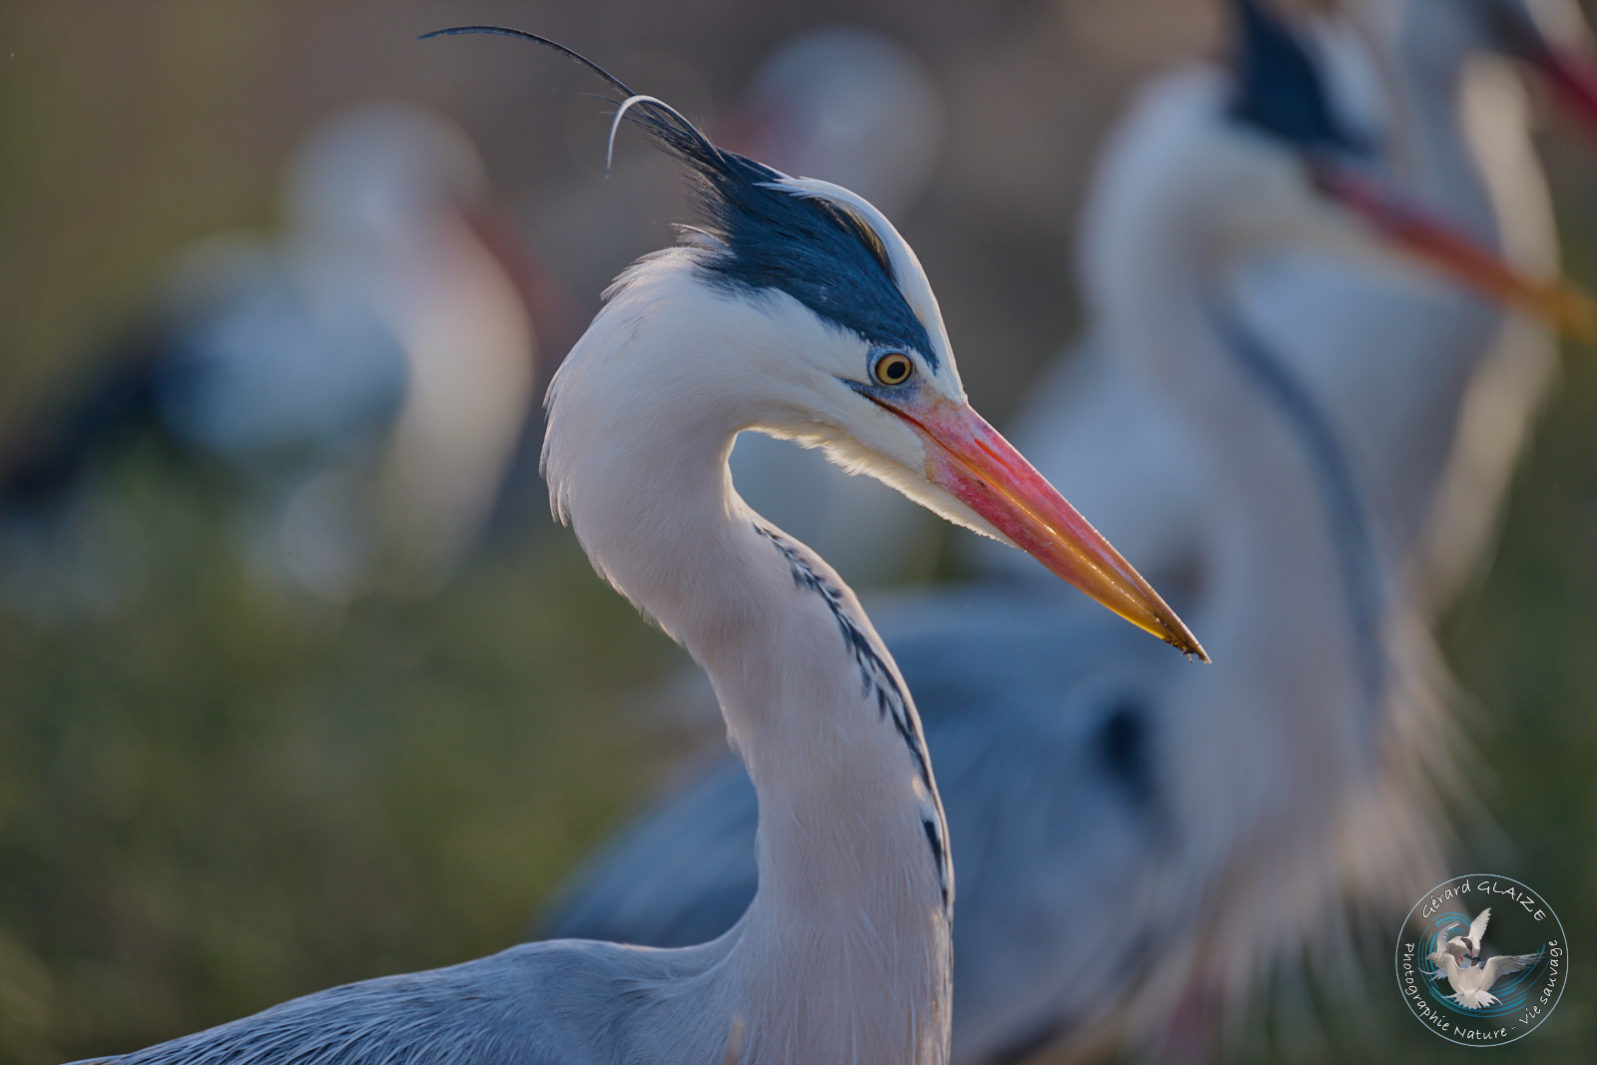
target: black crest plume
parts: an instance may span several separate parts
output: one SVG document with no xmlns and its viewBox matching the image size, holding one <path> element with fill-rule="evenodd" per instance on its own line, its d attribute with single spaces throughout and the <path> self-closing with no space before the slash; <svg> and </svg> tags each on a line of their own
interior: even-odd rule
<svg viewBox="0 0 1597 1065">
<path fill-rule="evenodd" d="M 737 153 L 718 148 L 677 110 L 650 96 L 640 94 L 599 65 L 565 45 L 530 32 L 498 26 L 476 25 L 437 30 L 421 38 L 487 33 L 523 39 L 554 49 L 597 75 L 621 96 L 622 116 L 684 165 L 704 219 L 697 230 L 713 239 L 714 247 L 699 250 L 698 263 L 712 280 L 731 286 L 784 291 L 821 317 L 871 343 L 917 351 L 935 372 L 939 360 L 926 329 L 904 299 L 885 248 L 877 234 L 852 212 L 825 200 L 802 196 L 777 187 L 787 175 Z"/>
<path fill-rule="evenodd" d="M 491 25 L 470 25 L 437 30 L 420 36 L 424 40 L 438 37 L 480 34 L 507 36 L 535 42 L 559 52 L 600 77 L 623 96 L 623 100 L 611 100 L 614 104 L 635 100 L 626 117 L 658 141 L 674 155 L 693 165 L 694 172 L 712 163 L 721 163 L 734 153 L 723 153 L 679 112 L 662 102 L 638 93 L 601 66 L 574 50 L 551 39 L 527 31 Z M 763 172 L 762 180 L 770 180 L 780 175 L 775 171 L 748 160 L 742 161 Z"/>
<path fill-rule="evenodd" d="M 1235 89 L 1230 108 L 1232 116 L 1272 136 L 1303 147 L 1367 155 L 1368 141 L 1350 131 L 1333 109 L 1320 70 L 1295 32 L 1260 0 L 1233 0 L 1237 38 L 1234 57 Z"/>
</svg>

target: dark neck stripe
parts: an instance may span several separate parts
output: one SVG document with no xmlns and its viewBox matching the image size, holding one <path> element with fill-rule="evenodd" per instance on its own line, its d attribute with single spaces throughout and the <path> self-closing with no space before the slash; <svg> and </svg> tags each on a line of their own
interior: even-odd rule
<svg viewBox="0 0 1597 1065">
<path fill-rule="evenodd" d="M 911 705 L 894 672 L 875 649 L 870 638 L 844 606 L 841 591 L 813 570 L 794 545 L 773 528 L 756 523 L 754 530 L 770 542 L 787 563 L 795 585 L 818 595 L 838 625 L 845 647 L 860 674 L 863 695 L 875 703 L 880 718 L 890 722 L 903 741 L 930 801 L 935 802 L 936 793 L 924 739 L 918 722 L 912 715 Z M 940 890 L 945 909 L 951 905 L 951 870 L 942 813 L 939 808 L 935 817 L 923 818 L 923 825 L 938 873 Z"/>
<path fill-rule="evenodd" d="M 1374 717 L 1382 703 L 1390 665 L 1385 646 L 1383 567 L 1353 467 L 1330 420 L 1304 384 L 1247 329 L 1215 307 L 1210 313 L 1224 346 L 1244 373 L 1247 380 L 1280 414 L 1295 437 L 1312 472 L 1337 556 L 1354 644 L 1355 665 L 1366 695 L 1368 713 L 1362 727 L 1365 745 L 1373 748 L 1378 730 Z"/>
</svg>

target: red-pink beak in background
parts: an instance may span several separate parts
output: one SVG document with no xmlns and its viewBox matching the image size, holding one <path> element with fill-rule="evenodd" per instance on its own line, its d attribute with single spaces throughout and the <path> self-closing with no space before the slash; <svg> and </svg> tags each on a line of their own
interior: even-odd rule
<svg viewBox="0 0 1597 1065">
<path fill-rule="evenodd" d="M 1553 92 L 1593 136 L 1597 136 L 1597 61 L 1583 51 L 1557 48 L 1546 44 L 1529 61 L 1545 78 Z"/>
<path fill-rule="evenodd" d="M 1316 187 L 1325 195 L 1366 220 L 1391 244 L 1489 298 L 1546 320 L 1568 334 L 1587 343 L 1597 342 L 1597 306 L 1584 291 L 1559 279 L 1529 278 L 1509 265 L 1499 255 L 1455 227 L 1400 197 L 1374 177 L 1322 159 L 1309 163 Z"/>
</svg>

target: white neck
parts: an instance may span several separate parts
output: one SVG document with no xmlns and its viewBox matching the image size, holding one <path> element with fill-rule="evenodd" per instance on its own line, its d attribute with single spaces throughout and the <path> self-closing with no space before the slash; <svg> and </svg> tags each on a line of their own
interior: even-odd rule
<svg viewBox="0 0 1597 1065">
<path fill-rule="evenodd" d="M 946 864 L 946 830 L 916 713 L 889 656 L 847 588 L 819 558 L 762 523 L 732 491 L 727 463 L 734 437 L 754 416 L 727 393 L 725 368 L 749 356 L 731 339 L 770 331 L 746 319 L 769 312 L 704 285 L 678 256 L 649 261 L 611 301 L 568 358 L 552 390 L 545 462 L 551 490 L 596 567 L 694 655 L 714 683 L 732 743 L 748 765 L 760 806 L 758 895 L 739 925 L 724 939 L 726 958 L 687 1009 L 716 1008 L 743 1020 L 744 1061 L 938 1063 L 946 1061 L 949 1031 L 951 874 Z"/>
<path fill-rule="evenodd" d="M 1166 218 L 1148 217 L 1121 234 L 1118 256 L 1100 268 L 1125 272 L 1100 284 L 1094 319 L 1165 407 L 1146 416 L 1175 418 L 1189 431 L 1193 454 L 1203 463 L 1203 595 L 1186 616 L 1213 655 L 1213 665 L 1196 671 L 1180 662 L 1165 665 L 1169 707 L 1161 716 L 1160 759 L 1166 766 L 1167 807 L 1179 818 L 1162 878 L 1149 878 L 1161 905 L 1190 907 L 1202 898 L 1203 924 L 1196 932 L 1204 962 L 1195 978 L 1223 991 L 1300 940 L 1300 932 L 1341 911 L 1339 839 L 1355 798 L 1378 767 L 1385 723 L 1362 675 L 1373 637 L 1358 631 L 1350 590 L 1376 560 L 1343 556 L 1310 432 L 1233 349 L 1237 339 L 1219 333 L 1216 316 L 1231 309 L 1210 279 L 1217 270 L 1203 231 L 1213 225 L 1202 203 L 1193 202 Z M 1172 233 L 1185 233 L 1187 245 L 1170 245 Z"/>
<path fill-rule="evenodd" d="M 1378 541 L 1349 553 L 1347 503 L 1330 482 L 1351 477 L 1345 459 L 1331 458 L 1302 402 L 1307 391 L 1260 378 L 1236 345 L 1259 343 L 1255 337 L 1226 337 L 1215 325 L 1232 302 L 1214 278 L 1225 273 L 1213 239 L 1216 213 L 1193 181 L 1191 198 L 1167 197 L 1153 210 L 1132 196 L 1104 253 L 1091 262 L 1097 322 L 1187 430 L 1206 467 L 1206 597 L 1189 617 L 1212 653 L 1215 665 L 1196 674 L 1173 674 L 1163 758 L 1171 764 L 1169 809 L 1182 811 L 1174 891 L 1188 903 L 1196 883 L 1215 888 L 1207 927 L 1212 970 L 1245 973 L 1336 913 L 1349 893 L 1383 892 L 1407 885 L 1434 855 L 1428 771 L 1401 761 L 1419 695 L 1418 660 L 1390 654 L 1397 598 L 1390 558 Z M 1361 821 L 1372 793 L 1384 800 L 1380 818 Z M 1354 597 L 1373 594 L 1373 608 L 1357 609 Z M 1378 687 L 1364 678 L 1373 658 Z"/>
<path fill-rule="evenodd" d="M 1199 675 L 1177 674 L 1180 710 L 1170 714 L 1170 757 L 1184 763 L 1171 779 L 1193 790 L 1176 801 L 1195 819 L 1192 837 L 1201 850 L 1211 829 L 1250 823 L 1262 834 L 1277 815 L 1315 817 L 1331 813 L 1337 792 L 1367 773 L 1371 756 L 1368 662 L 1374 653 L 1355 606 L 1359 585 L 1374 581 L 1377 611 L 1384 605 L 1386 572 L 1372 552 L 1345 553 L 1346 517 L 1327 496 L 1328 472 L 1313 428 L 1280 389 L 1248 367 L 1235 339 L 1218 331 L 1216 314 L 1226 314 L 1231 303 L 1213 278 L 1224 271 L 1224 246 L 1213 201 L 1201 175 L 1160 196 L 1107 192 L 1085 266 L 1096 324 L 1164 408 L 1146 416 L 1172 419 L 1186 429 L 1204 469 L 1204 595 L 1188 618 L 1202 635 L 1216 664 Z M 1320 804 L 1280 806 L 1279 797 L 1303 790 L 1320 795 Z M 1209 781 L 1236 780 L 1237 787 L 1213 788 Z M 1239 760 L 1249 767 L 1241 778 L 1235 769 Z M 1293 778 L 1268 779 L 1273 771 Z"/>
<path fill-rule="evenodd" d="M 1324 362 L 1320 385 L 1345 426 L 1358 429 L 1355 441 L 1371 481 L 1373 501 L 1398 551 L 1412 560 L 1423 593 L 1444 595 L 1475 568 L 1495 507 L 1486 501 L 1500 491 L 1535 403 L 1547 381 L 1551 347 L 1541 327 L 1455 285 L 1410 286 L 1374 283 L 1354 286 L 1351 296 L 1359 305 L 1348 326 L 1330 334 L 1359 349 L 1363 336 L 1387 339 Z M 1550 199 L 1531 140 L 1524 92 L 1507 61 L 1487 53 L 1463 26 L 1455 0 L 1411 1 L 1388 12 L 1403 20 L 1378 36 L 1396 90 L 1391 127 L 1394 175 L 1423 203 L 1504 255 L 1508 262 L 1539 277 L 1558 270 Z M 1365 395 L 1368 381 L 1384 381 L 1378 402 Z"/>
</svg>

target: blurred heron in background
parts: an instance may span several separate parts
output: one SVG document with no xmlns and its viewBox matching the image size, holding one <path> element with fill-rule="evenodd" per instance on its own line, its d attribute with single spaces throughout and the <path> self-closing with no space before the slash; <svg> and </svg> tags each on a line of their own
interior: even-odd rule
<svg viewBox="0 0 1597 1065">
<path fill-rule="evenodd" d="M 1470 291 L 1373 273 L 1302 247 L 1255 256 L 1238 277 L 1243 313 L 1261 338 L 1295 369 L 1338 428 L 1365 484 L 1374 521 L 1390 551 L 1408 568 L 1427 611 L 1444 607 L 1478 568 L 1491 540 L 1507 484 L 1554 368 L 1554 344 L 1541 325 L 1503 312 Z M 1556 242 L 1545 182 L 1531 146 L 1525 104 L 1507 61 L 1538 68 L 1587 122 L 1597 120 L 1594 69 L 1576 59 L 1589 43 L 1577 9 L 1565 0 L 1344 0 L 1351 17 L 1323 23 L 1322 43 L 1336 96 L 1361 136 L 1380 148 L 1377 163 L 1389 179 L 1524 270 L 1548 275 L 1557 268 Z M 1017 439 L 1138 563 L 1178 595 L 1203 587 L 1199 547 L 1187 533 L 1193 512 L 1208 505 L 1200 471 L 1165 433 L 1129 416 L 1142 405 L 1141 387 L 1112 346 L 1091 334 L 1077 351 L 1051 369 L 1011 426 Z M 1054 457 L 1074 454 L 1082 441 L 1108 442 L 1110 460 L 1091 468 L 1061 466 Z M 997 552 L 979 556 L 988 573 L 1030 579 Z M 1157 489 L 1132 495 L 1121 485 L 1144 477 Z M 1573 305 L 1563 313 L 1575 318 L 1590 312 Z"/>
<path fill-rule="evenodd" d="M 395 1062 L 744 1063 L 936 1065 L 948 1057 L 953 889 L 944 818 L 913 701 L 852 593 L 818 556 L 759 517 L 733 492 L 727 465 L 734 437 L 747 428 L 800 438 L 887 482 L 947 518 L 1017 545 L 1106 606 L 1192 655 L 1201 647 L 1152 589 L 967 404 L 932 289 L 912 250 L 871 203 L 836 184 L 792 177 L 714 145 L 678 113 L 569 52 L 626 97 L 620 111 L 681 163 L 692 178 L 705 218 L 676 247 L 646 257 L 624 273 L 552 384 L 544 456 L 552 500 L 599 572 L 692 653 L 715 681 L 729 732 L 772 814 L 760 828 L 761 891 L 730 934 L 679 951 L 570 940 L 528 945 L 450 968 L 359 983 L 294 1000 L 249 1018 L 113 1060 L 126 1065 L 235 1061 L 312 1065 Z M 450 31 L 525 34 L 483 26 Z"/>
<path fill-rule="evenodd" d="M 1083 1050 L 1136 1033 L 1176 1057 L 1210 1053 L 1218 1021 L 1270 970 L 1312 943 L 1318 958 L 1349 961 L 1345 903 L 1355 898 L 1385 902 L 1428 884 L 1447 840 L 1437 794 L 1450 777 L 1444 675 L 1407 616 L 1407 598 L 1369 518 L 1367 498 L 1342 437 L 1303 379 L 1250 328 L 1233 286 L 1240 262 L 1287 246 L 1349 256 L 1405 280 L 1392 252 L 1401 248 L 1496 297 L 1557 316 L 1571 293 L 1523 279 L 1457 232 L 1406 205 L 1361 171 L 1367 143 L 1333 111 L 1308 53 L 1266 10 L 1242 0 L 1235 71 L 1185 71 L 1144 92 L 1101 162 L 1087 210 L 1081 264 L 1094 335 L 1114 346 L 1145 405 L 1123 432 L 1143 427 L 1195 463 L 1207 496 L 1198 528 L 1177 530 L 1201 546 L 1206 593 L 1193 604 L 1219 664 L 1205 672 L 1174 668 L 1056 599 L 1000 587 L 914 599 L 883 626 L 924 711 L 962 869 L 953 1061 L 1004 1063 L 1060 1043 Z M 660 945 L 698 941 L 730 928 L 764 884 L 755 855 L 756 791 L 731 761 L 643 820 L 569 886 L 549 931 Z M 1116 465 L 1116 455 L 1094 448 L 1092 467 Z"/>
<path fill-rule="evenodd" d="M 450 121 L 413 104 L 369 104 L 341 113 L 313 132 L 294 158 L 285 187 L 285 231 L 271 242 L 245 236 L 215 238 L 191 250 L 177 267 L 135 350 L 119 352 L 57 412 L 0 451 L 0 525 L 15 549 L 10 598 L 26 610 L 52 602 L 52 560 L 71 570 L 86 559 L 53 560 L 49 541 L 74 539 L 73 522 L 93 521 L 93 499 L 112 460 L 145 434 L 159 438 L 170 453 L 221 473 L 237 489 L 249 567 L 274 587 L 316 600 L 341 602 L 373 589 L 427 590 L 444 581 L 475 543 L 519 434 L 536 407 L 535 343 L 528 303 L 534 280 L 529 265 L 491 213 L 482 163 L 466 134 Z"/>
<path fill-rule="evenodd" d="M 1419 286 L 1375 286 L 1351 272 L 1296 275 L 1322 264 L 1264 263 L 1249 314 L 1278 346 L 1301 345 L 1303 371 L 1356 446 L 1381 522 L 1409 562 L 1423 606 L 1436 612 L 1446 607 L 1481 573 L 1494 541 L 1510 481 L 1556 373 L 1556 338 L 1523 316 L 1507 316 L 1478 300 Z M 1545 275 L 1558 269 L 1558 240 L 1546 180 L 1531 138 L 1531 118 L 1517 66 L 1536 74 L 1590 134 L 1597 134 L 1597 47 L 1574 0 L 1345 0 L 1369 48 L 1345 42 L 1328 50 L 1346 85 L 1360 57 L 1374 60 L 1376 76 L 1365 75 L 1364 98 L 1380 101 L 1379 85 L 1391 93 L 1388 105 L 1370 124 L 1382 131 L 1387 171 L 1416 196 L 1492 246 L 1519 268 Z"/>
</svg>

